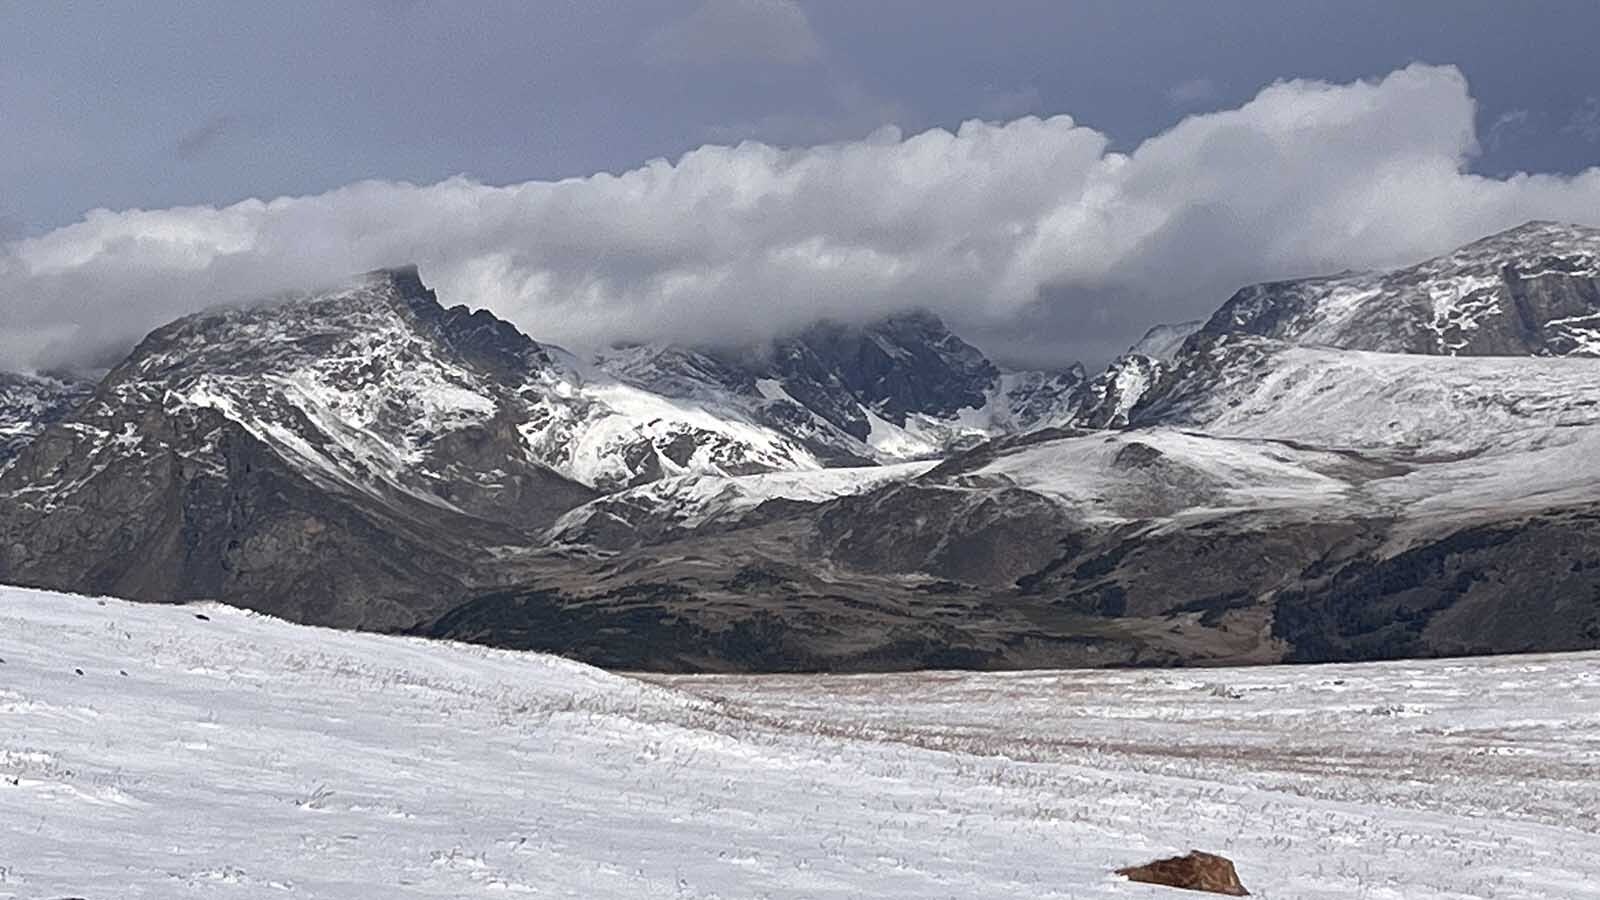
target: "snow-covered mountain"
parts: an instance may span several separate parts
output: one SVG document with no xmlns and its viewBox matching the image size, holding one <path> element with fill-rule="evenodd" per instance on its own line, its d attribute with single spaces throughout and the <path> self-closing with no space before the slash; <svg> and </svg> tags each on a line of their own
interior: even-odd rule
<svg viewBox="0 0 1600 900">
<path fill-rule="evenodd" d="M 1076 366 L 1053 372 L 1003 372 L 929 313 L 908 313 L 858 327 L 824 322 L 767 346 L 734 350 L 644 345 L 618 348 L 599 354 L 588 368 L 590 383 L 574 385 L 575 391 L 606 395 L 608 412 L 547 442 L 552 446 L 591 446 L 594 433 L 640 435 L 659 427 L 666 430 L 650 440 L 656 454 L 643 464 L 627 464 L 629 451 L 601 453 L 610 464 L 573 470 L 578 479 L 605 488 L 636 485 L 669 475 L 735 475 L 929 459 L 992 437 L 1071 421 L 1082 402 L 1085 373 Z M 731 459 L 693 455 L 699 448 L 718 445 L 712 422 L 723 422 L 723 440 L 737 434 L 750 449 Z M 700 413 L 707 431 L 686 430 L 672 414 Z"/>
<path fill-rule="evenodd" d="M 815 473 L 820 477 L 776 495 L 830 497 L 877 478 L 834 477 L 823 470 L 937 457 L 951 448 L 1071 416 L 1084 378 L 1080 368 L 1054 373 L 1003 373 L 931 315 L 909 314 L 858 327 L 825 323 L 764 348 L 619 347 L 587 360 L 537 342 L 488 312 L 441 306 L 413 267 L 372 272 L 341 288 L 191 315 L 155 331 L 84 400 L 82 388 L 43 379 L 6 381 L 16 459 L 0 476 L 0 577 L 153 597 L 223 596 L 337 624 L 402 625 L 462 592 L 494 557 L 542 545 L 558 517 L 598 496 L 665 480 Z"/>
<path fill-rule="evenodd" d="M 100 383 L 92 398 L 26 446 L 0 476 L 0 579 L 79 584 L 138 598 L 226 597 L 340 624 L 380 627 L 412 621 L 417 607 L 446 603 L 467 572 L 495 546 L 517 543 L 595 493 L 530 458 L 518 430 L 526 421 L 516 397 L 531 373 L 542 375 L 557 366 L 556 357 L 491 316 L 439 307 L 410 270 L 375 274 L 341 290 L 189 316 L 155 331 Z"/>
<path fill-rule="evenodd" d="M 1202 328 L 1163 329 L 1085 384 L 1069 426 L 1028 430 L 950 454 L 939 465 L 805 504 L 778 493 L 749 513 L 755 491 L 704 483 L 681 485 L 682 495 L 606 498 L 570 514 L 562 538 L 611 549 L 644 543 L 600 572 L 608 592 L 642 551 L 658 561 L 693 553 L 737 555 L 739 568 L 766 572 L 818 615 L 829 593 L 873 597 L 875 617 L 890 623 L 930 594 L 957 605 L 944 621 L 962 622 L 955 633 L 909 629 L 876 664 L 1025 665 L 1322 659 L 1600 646 L 1600 560 L 1591 549 L 1600 538 L 1600 362 L 1554 339 L 1527 340 L 1498 356 L 1487 345 L 1409 344 L 1406 335 L 1434 334 L 1412 301 L 1491 272 L 1498 281 L 1456 293 L 1511 309 L 1530 335 L 1566 334 L 1597 288 L 1583 261 L 1600 256 L 1596 231 L 1535 223 L 1400 272 L 1313 279 L 1244 289 Z M 660 571 L 680 599 L 656 589 L 630 606 L 631 616 L 690 610 L 686 597 L 730 610 L 745 600 L 692 571 Z M 799 608 L 782 613 L 789 639 L 739 648 L 771 664 L 862 666 L 859 656 L 818 651 Z M 619 627 L 593 591 L 553 578 L 537 621 L 554 624 L 579 613 L 595 627 Z M 433 632 L 493 641 L 516 616 L 487 598 Z M 1507 314 L 1485 308 L 1473 333 L 1507 332 Z M 821 566 L 831 587 L 795 582 L 795 565 Z M 677 512 L 716 527 L 695 535 L 672 523 Z M 525 636 L 519 646 L 594 652 Z M 615 663 L 672 666 L 686 663 L 639 657 Z M 1379 289 L 1349 301 L 1355 283 Z M 702 513 L 712 496 L 729 512 Z"/>
<path fill-rule="evenodd" d="M 1600 231 L 1535 222 L 1412 267 L 1245 287 L 1206 322 L 1158 327 L 1104 371 L 1004 372 L 926 313 L 861 324 L 822 323 L 760 347 L 623 346 L 584 358 L 535 341 L 489 313 L 440 305 L 412 268 L 374 273 L 340 289 L 189 317 L 157 330 L 80 405 L 28 443 L 0 474 L 0 580 L 148 598 L 220 598 L 310 622 L 387 628 L 570 654 L 614 666 L 669 669 L 979 667 L 1311 660 L 1600 646 L 1600 468 L 1600 355 L 1584 336 L 1600 309 Z"/>
</svg>

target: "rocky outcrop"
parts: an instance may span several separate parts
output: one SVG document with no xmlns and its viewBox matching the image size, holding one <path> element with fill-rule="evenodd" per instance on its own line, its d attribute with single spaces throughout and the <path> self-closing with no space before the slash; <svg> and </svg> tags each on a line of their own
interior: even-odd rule
<svg viewBox="0 0 1600 900">
<path fill-rule="evenodd" d="M 907 416 L 915 412 L 945 418 L 963 409 L 983 407 L 1001 372 L 978 350 L 950 332 L 939 318 L 923 311 L 895 315 L 860 328 L 824 322 L 777 343 L 775 367 L 788 391 L 838 386 L 859 406 L 869 409 L 897 426 L 905 426 Z M 859 437 L 866 438 L 859 422 L 850 422 Z M 838 397 L 832 407 L 849 405 Z"/>
<path fill-rule="evenodd" d="M 1154 884 L 1187 890 L 1234 896 L 1248 896 L 1249 892 L 1242 885 L 1231 860 L 1221 856 L 1195 850 L 1183 856 L 1159 860 L 1146 864 L 1116 870 L 1117 874 L 1136 882 Z"/>
<path fill-rule="evenodd" d="M 0 372 L 0 468 L 4 465 L 50 425 L 67 417 L 85 402 L 93 392 L 94 383 L 69 376 L 28 375 Z"/>
<path fill-rule="evenodd" d="M 1126 428 L 1134 419 L 1136 411 L 1158 387 L 1171 370 L 1172 363 L 1150 356 L 1131 353 L 1117 358 L 1107 368 L 1086 385 L 1080 407 L 1070 421 L 1074 424 L 1090 428 Z"/>
</svg>

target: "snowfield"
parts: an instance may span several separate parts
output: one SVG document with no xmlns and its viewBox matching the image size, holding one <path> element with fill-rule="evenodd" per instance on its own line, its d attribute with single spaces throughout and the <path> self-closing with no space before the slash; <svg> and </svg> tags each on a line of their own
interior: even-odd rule
<svg viewBox="0 0 1600 900">
<path fill-rule="evenodd" d="M 302 627 L 228 608 L 155 606 L 0 587 L 0 897 L 339 898 L 544 896 L 594 898 L 1147 898 L 1200 896 L 1125 882 L 1109 870 L 1198 847 L 1231 856 L 1253 894 L 1266 898 L 1600 898 L 1600 654 L 1241 670 L 630 679 L 550 657 Z"/>
</svg>

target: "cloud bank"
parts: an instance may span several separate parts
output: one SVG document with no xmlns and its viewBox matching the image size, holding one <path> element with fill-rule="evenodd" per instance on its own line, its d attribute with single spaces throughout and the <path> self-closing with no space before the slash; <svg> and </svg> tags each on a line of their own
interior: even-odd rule
<svg viewBox="0 0 1600 900">
<path fill-rule="evenodd" d="M 583 348 L 621 339 L 746 343 L 822 318 L 861 319 L 911 307 L 931 308 L 1003 360 L 1104 362 L 1155 323 L 1204 316 L 1244 282 L 1411 261 L 1534 217 L 1600 224 L 1600 168 L 1569 177 L 1531 174 L 1489 179 L 1464 170 L 1476 147 L 1473 99 L 1456 68 L 1413 65 L 1374 82 L 1276 82 L 1240 108 L 1192 116 L 1126 154 L 1109 150 L 1106 136 L 1065 116 L 964 125 L 907 136 L 889 126 L 860 141 L 791 149 L 756 143 L 701 147 L 672 162 L 656 160 L 622 174 L 492 187 L 461 176 L 432 185 L 365 181 L 319 195 L 243 201 L 232 206 L 89 212 L 80 222 L 0 248 L 0 368 L 34 369 L 99 362 L 166 320 L 205 306 L 336 281 L 367 269 L 415 261 L 445 302 L 490 308 L 538 338 Z"/>
</svg>

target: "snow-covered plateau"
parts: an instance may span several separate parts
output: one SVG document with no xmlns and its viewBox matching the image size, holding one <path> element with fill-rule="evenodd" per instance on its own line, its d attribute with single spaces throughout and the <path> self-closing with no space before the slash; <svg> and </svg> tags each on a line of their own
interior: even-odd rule
<svg viewBox="0 0 1600 900">
<path fill-rule="evenodd" d="M 530 896 L 600 898 L 1191 897 L 1112 876 L 1113 868 L 1198 848 L 1230 856 L 1253 895 L 1266 898 L 1600 898 L 1600 654 L 1194 671 L 1079 671 L 630 679 L 549 656 L 305 627 L 222 606 L 149 605 L 0 587 L 0 897 L 439 898 Z"/>
</svg>

